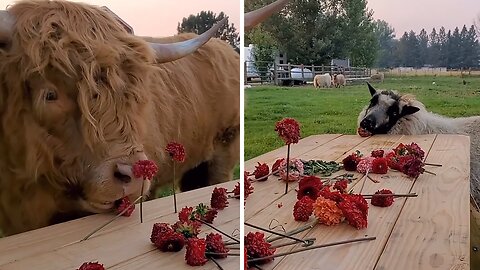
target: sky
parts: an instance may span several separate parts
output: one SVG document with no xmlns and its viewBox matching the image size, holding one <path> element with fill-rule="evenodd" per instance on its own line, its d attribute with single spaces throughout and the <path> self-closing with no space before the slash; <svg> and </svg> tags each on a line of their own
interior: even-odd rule
<svg viewBox="0 0 480 270">
<path fill-rule="evenodd" d="M 465 23 L 469 27 L 473 24 L 474 20 L 480 13 L 480 0 L 368 0 L 368 7 L 374 10 L 374 19 L 381 19 L 386 21 L 395 28 L 396 37 L 400 38 L 405 31 L 413 30 L 418 34 L 422 28 L 425 28 L 428 34 L 431 32 L 433 27 L 438 31 L 441 26 L 452 30 L 457 26 L 461 29 Z"/>
<path fill-rule="evenodd" d="M 223 11 L 229 18 L 229 22 L 234 24 L 238 31 L 239 27 L 240 9 L 240 4 L 239 0 L 139 0 L 135 1 L 129 0 L 71 0 L 77 2 L 82 2 L 102 6 L 106 6 L 134 28 L 135 35 L 160 37 L 173 35 L 177 33 L 177 26 L 183 17 L 187 17 L 191 14 L 197 14 L 204 10 L 210 10 L 216 13 Z M 15 3 L 17 0 L 0 0 L 0 9 L 4 9 L 7 5 Z"/>
</svg>

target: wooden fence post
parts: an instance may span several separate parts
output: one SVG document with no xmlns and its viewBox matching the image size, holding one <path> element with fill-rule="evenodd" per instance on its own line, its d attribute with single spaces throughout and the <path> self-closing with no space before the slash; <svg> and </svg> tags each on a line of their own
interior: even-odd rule
<svg viewBox="0 0 480 270">
<path fill-rule="evenodd" d="M 273 71 L 274 79 L 274 85 L 278 85 L 278 80 L 277 65 L 275 61 L 274 64 L 274 73 Z"/>
</svg>

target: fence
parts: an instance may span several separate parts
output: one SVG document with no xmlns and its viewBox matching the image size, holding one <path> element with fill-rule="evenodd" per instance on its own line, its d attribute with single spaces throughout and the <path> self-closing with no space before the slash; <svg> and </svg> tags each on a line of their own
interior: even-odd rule
<svg viewBox="0 0 480 270">
<path fill-rule="evenodd" d="M 275 64 L 277 63 L 263 62 L 258 62 L 246 61 L 244 66 L 245 74 L 245 84 L 256 82 L 263 84 L 264 83 L 272 83 L 276 85 L 284 85 L 305 84 L 309 82 L 313 82 L 313 78 L 318 74 L 330 73 L 331 74 L 344 74 L 348 81 L 352 82 L 369 79 L 372 73 L 370 68 L 349 67 L 345 68 L 336 66 L 326 65 L 317 66 L 313 65 Z"/>
</svg>

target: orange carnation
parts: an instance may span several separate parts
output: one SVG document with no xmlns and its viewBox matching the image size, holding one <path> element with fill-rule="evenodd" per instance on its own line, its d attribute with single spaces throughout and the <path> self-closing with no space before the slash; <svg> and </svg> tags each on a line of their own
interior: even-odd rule
<svg viewBox="0 0 480 270">
<path fill-rule="evenodd" d="M 314 210 L 313 211 L 314 214 L 319 221 L 321 223 L 329 226 L 338 224 L 341 222 L 343 215 L 341 209 L 339 209 L 335 201 L 329 199 L 325 199 L 325 198 L 321 196 L 316 199 L 313 205 Z"/>
</svg>

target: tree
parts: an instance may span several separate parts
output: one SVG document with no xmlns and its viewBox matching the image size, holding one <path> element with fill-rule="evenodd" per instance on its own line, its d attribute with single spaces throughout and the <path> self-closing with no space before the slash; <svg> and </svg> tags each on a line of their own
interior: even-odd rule
<svg viewBox="0 0 480 270">
<path fill-rule="evenodd" d="M 424 30 L 426 29 L 422 29 L 420 32 L 420 34 L 418 36 L 418 45 L 419 53 L 418 66 L 421 66 L 419 67 L 426 65 L 428 62 L 428 47 L 429 39 L 426 31 Z"/>
<path fill-rule="evenodd" d="M 384 68 L 394 66 L 395 55 L 394 57 L 394 47 L 395 31 L 393 27 L 389 25 L 386 21 L 382 20 L 378 20 L 374 22 L 374 32 L 378 41 L 378 46 L 376 66 Z"/>
<path fill-rule="evenodd" d="M 402 66 L 404 67 L 409 65 L 408 60 L 408 56 L 409 38 L 409 34 L 405 31 L 398 43 L 395 54 L 396 54 L 398 58 L 396 64 L 398 66 Z"/>
<path fill-rule="evenodd" d="M 274 60 L 276 45 L 274 39 L 270 33 L 264 30 L 260 26 L 251 30 L 248 34 L 249 40 L 254 44 L 253 53 L 255 62 L 254 63 L 256 69 L 262 78 L 268 73 L 269 66 L 270 67 Z"/>
<path fill-rule="evenodd" d="M 188 32 L 192 33 L 201 34 L 209 29 L 217 22 L 224 18 L 225 14 L 221 11 L 218 15 L 210 11 L 202 11 L 196 15 L 190 15 L 189 17 L 183 18 L 181 24 L 179 21 L 177 28 L 178 33 L 184 33 Z M 239 34 L 233 23 L 229 25 L 228 18 L 225 25 L 221 27 L 219 33 L 215 36 L 228 42 L 233 47 L 238 51 L 240 42 Z"/>
<path fill-rule="evenodd" d="M 445 28 L 442 26 L 439 31 L 438 40 L 440 48 L 440 65 L 443 67 L 447 67 L 448 63 L 448 39 L 447 37 Z"/>
<path fill-rule="evenodd" d="M 435 28 L 433 28 L 429 38 L 428 60 L 429 64 L 436 67 L 441 66 L 441 62 L 440 64 L 441 58 L 441 45 L 439 35 L 438 36 Z"/>
</svg>

